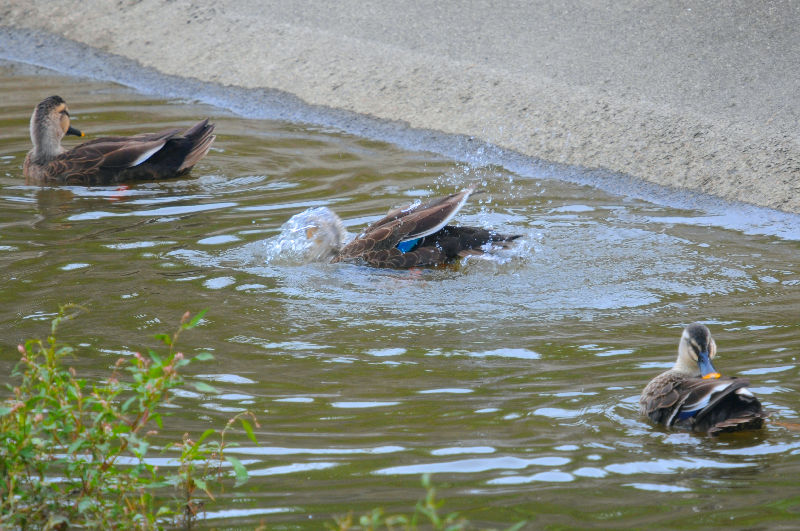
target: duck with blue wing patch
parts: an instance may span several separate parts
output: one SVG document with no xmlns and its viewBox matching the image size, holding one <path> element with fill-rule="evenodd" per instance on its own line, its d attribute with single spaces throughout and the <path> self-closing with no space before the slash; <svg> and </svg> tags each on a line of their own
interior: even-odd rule
<svg viewBox="0 0 800 531">
<path fill-rule="evenodd" d="M 768 416 L 758 399 L 747 389 L 750 381 L 733 377 L 721 377 L 711 363 L 716 354 L 716 345 L 707 327 L 699 323 L 693 323 L 685 328 L 681 337 L 676 363 L 671 369 L 654 378 L 645 388 L 640 398 L 640 412 L 654 421 L 669 427 L 681 428 L 712 435 L 726 432 L 760 428 Z"/>
<path fill-rule="evenodd" d="M 30 131 L 33 148 L 25 158 L 23 172 L 29 184 L 42 185 L 64 184 L 81 185 L 107 185 L 130 181 L 163 179 L 184 175 L 201 159 L 206 155 L 215 138 L 213 134 L 214 126 L 206 119 L 185 130 L 173 129 L 124 137 L 104 137 L 85 142 L 70 150 L 66 150 L 60 143 L 65 135 L 85 136 L 82 132 L 72 127 L 67 103 L 60 96 L 51 96 L 39 103 L 34 110 L 30 124 Z"/>
<path fill-rule="evenodd" d="M 385 217 L 370 225 L 353 240 L 338 251 L 333 258 L 333 262 L 345 261 L 365 264 L 375 267 L 399 269 L 422 266 L 434 266 L 449 263 L 460 257 L 482 254 L 496 247 L 506 247 L 520 235 L 504 235 L 480 228 L 449 225 L 450 221 L 464 205 L 476 187 L 470 186 L 460 192 L 423 203 L 390 211 Z"/>
</svg>

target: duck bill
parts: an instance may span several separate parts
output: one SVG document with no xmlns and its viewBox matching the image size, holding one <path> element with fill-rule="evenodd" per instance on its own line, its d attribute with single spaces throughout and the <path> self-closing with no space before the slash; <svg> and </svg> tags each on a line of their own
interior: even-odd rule
<svg viewBox="0 0 800 531">
<path fill-rule="evenodd" d="M 71 126 L 67 129 L 67 130 L 65 134 L 68 135 L 72 135 L 80 137 L 84 137 L 84 133 L 77 129 Z"/>
<path fill-rule="evenodd" d="M 704 351 L 699 353 L 698 358 L 698 365 L 703 379 L 715 379 L 720 378 L 721 375 L 716 371 L 711 362 L 708 351 Z"/>
</svg>

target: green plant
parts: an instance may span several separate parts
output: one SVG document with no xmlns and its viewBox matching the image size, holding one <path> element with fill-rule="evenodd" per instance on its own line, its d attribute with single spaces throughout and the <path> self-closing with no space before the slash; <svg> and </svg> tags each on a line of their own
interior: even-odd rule
<svg viewBox="0 0 800 531">
<path fill-rule="evenodd" d="M 169 348 L 163 357 L 153 350 L 118 360 L 109 378 L 102 382 L 91 383 L 77 377 L 76 371 L 63 365 L 74 349 L 55 340 L 58 327 L 78 314 L 81 307 L 69 305 L 60 309 L 46 341 L 29 340 L 18 347 L 21 358 L 11 377 L 19 380 L 17 385 L 6 384 L 12 396 L 0 404 L 0 527 L 63 529 L 73 526 L 152 529 L 177 521 L 190 528 L 202 503 L 197 497 L 201 491 L 213 500 L 210 483 L 224 481 L 223 460 L 231 464 L 238 485 L 247 480 L 247 472 L 236 458 L 224 455 L 226 433 L 238 420 L 251 440 L 256 441 L 249 419 L 255 420 L 252 414 L 245 412 L 231 419 L 221 432 L 209 428 L 194 442 L 186 434 L 182 441 L 168 445 L 161 450 L 180 449 L 176 468 L 165 467 L 167 473 L 148 463 L 147 458 L 155 448 L 152 441 L 163 424 L 159 407 L 170 400 L 169 390 L 185 384 L 179 370 L 191 362 L 210 359 L 211 354 L 203 353 L 190 359 L 174 348 L 180 332 L 196 327 L 206 312 L 191 317 L 187 311 L 174 335 L 161 334 L 156 337 Z M 215 392 L 212 386 L 196 381 L 193 386 L 201 392 Z"/>
<path fill-rule="evenodd" d="M 399 530 L 410 531 L 416 531 L 421 528 L 439 531 L 463 531 L 469 529 L 469 522 L 458 514 L 454 512 L 442 515 L 438 512 L 445 502 L 436 499 L 436 490 L 431 482 L 429 474 L 423 474 L 421 483 L 426 490 L 426 497 L 422 500 L 418 501 L 411 516 L 401 515 L 386 515 L 382 509 L 377 508 L 359 517 L 357 522 L 354 521 L 352 512 L 343 517 L 335 518 L 335 527 L 328 526 L 337 531 L 376 531 L 382 529 L 389 531 Z M 526 522 L 522 521 L 507 529 L 507 531 L 518 531 Z"/>
</svg>

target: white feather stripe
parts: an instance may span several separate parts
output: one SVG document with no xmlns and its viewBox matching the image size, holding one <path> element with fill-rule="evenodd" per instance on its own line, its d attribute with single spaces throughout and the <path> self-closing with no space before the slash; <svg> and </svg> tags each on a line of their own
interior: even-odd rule
<svg viewBox="0 0 800 531">
<path fill-rule="evenodd" d="M 736 393 L 737 394 L 749 397 L 754 398 L 754 395 L 748 389 L 744 388 L 740 388 L 735 391 Z"/>
<path fill-rule="evenodd" d="M 137 166 L 147 160 L 164 146 L 165 142 L 162 142 L 153 148 L 144 152 L 131 163 L 129 167 Z"/>
<path fill-rule="evenodd" d="M 435 226 L 423 232 L 409 234 L 407 238 L 401 241 L 407 241 L 433 234 L 437 232 L 443 228 L 459 211 L 465 204 L 472 192 L 470 189 L 469 193 L 465 193 L 464 197 L 459 202 L 441 222 Z"/>
<path fill-rule="evenodd" d="M 690 404 L 684 404 L 680 409 L 685 412 L 698 411 L 706 407 L 715 393 L 723 391 L 731 385 L 731 382 L 724 382 L 726 383 L 721 383 L 715 386 L 702 396 L 701 399 L 694 403 Z"/>
</svg>

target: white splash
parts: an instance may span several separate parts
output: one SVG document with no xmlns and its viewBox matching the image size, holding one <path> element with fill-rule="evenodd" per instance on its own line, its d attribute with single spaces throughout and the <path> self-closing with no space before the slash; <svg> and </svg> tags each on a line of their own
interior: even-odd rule
<svg viewBox="0 0 800 531">
<path fill-rule="evenodd" d="M 325 261 L 333 257 L 336 251 L 342 247 L 350 235 L 346 231 L 340 218 L 332 211 L 326 207 L 316 207 L 304 211 L 292 217 L 285 223 L 281 227 L 279 235 L 263 242 L 261 251 L 264 262 L 268 264 L 280 263 L 289 265 Z"/>
</svg>

